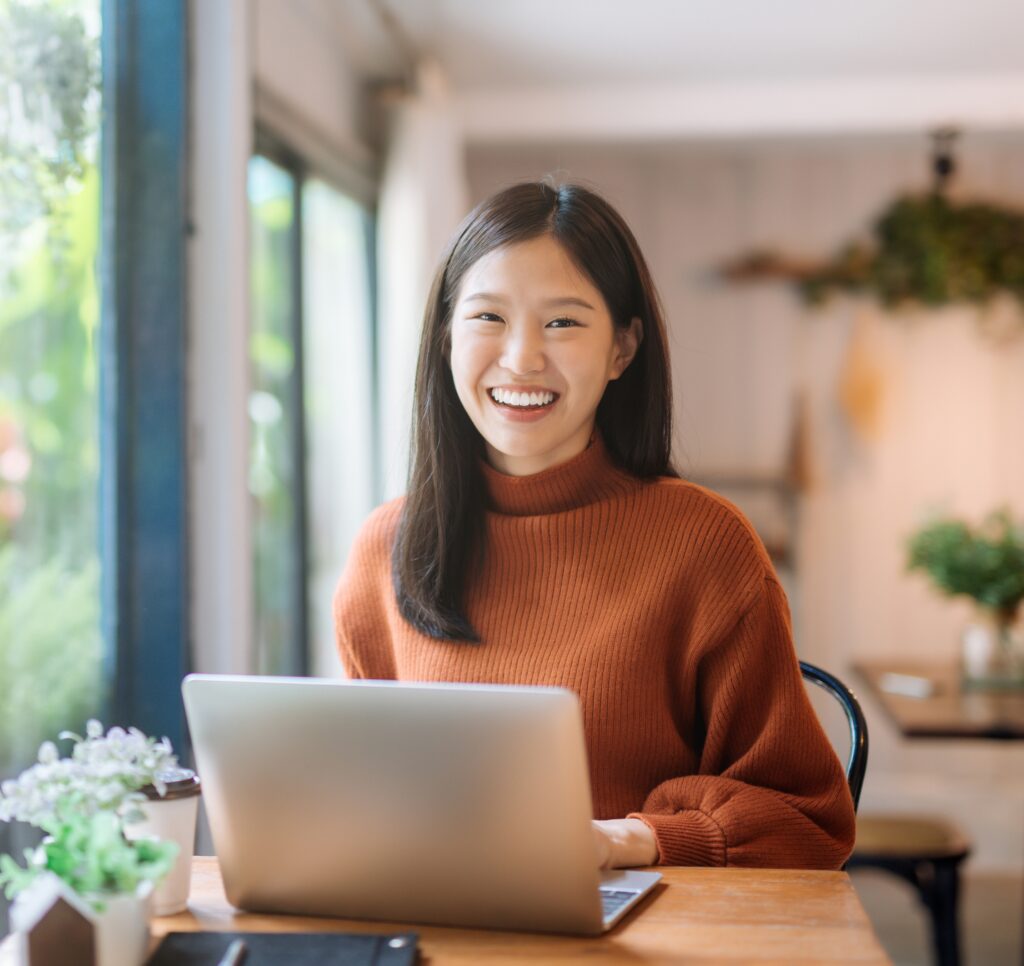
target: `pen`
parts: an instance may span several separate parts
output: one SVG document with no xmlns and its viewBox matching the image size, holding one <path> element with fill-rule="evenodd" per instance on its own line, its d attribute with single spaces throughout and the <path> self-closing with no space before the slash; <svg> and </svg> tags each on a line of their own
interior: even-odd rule
<svg viewBox="0 0 1024 966">
<path fill-rule="evenodd" d="M 231 942 L 217 966 L 240 966 L 245 961 L 248 950 L 244 941 L 239 938 Z"/>
</svg>

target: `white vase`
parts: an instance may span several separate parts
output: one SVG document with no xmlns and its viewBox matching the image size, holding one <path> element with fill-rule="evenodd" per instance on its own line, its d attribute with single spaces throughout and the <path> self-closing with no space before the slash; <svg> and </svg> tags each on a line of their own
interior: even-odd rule
<svg viewBox="0 0 1024 966">
<path fill-rule="evenodd" d="M 979 607 L 973 622 L 965 628 L 962 637 L 961 664 L 964 684 L 969 687 L 1024 687 L 1024 631 L 1012 617 Z"/>
<path fill-rule="evenodd" d="M 10 911 L 11 928 L 16 938 L 14 962 L 21 966 L 28 966 L 30 934 L 33 942 L 43 941 L 52 947 L 53 930 L 58 929 L 66 933 L 68 926 L 65 916 L 50 917 L 55 902 L 62 901 L 82 918 L 75 917 L 74 930 L 79 930 L 84 919 L 92 927 L 93 947 L 93 963 L 97 966 L 141 966 L 147 958 L 150 940 L 150 921 L 152 914 L 152 883 L 142 883 L 134 893 L 91 896 L 80 896 L 55 875 L 47 873 L 41 876 L 15 899 Z M 69 966 L 75 966 L 75 959 L 69 950 L 64 959 Z"/>
</svg>

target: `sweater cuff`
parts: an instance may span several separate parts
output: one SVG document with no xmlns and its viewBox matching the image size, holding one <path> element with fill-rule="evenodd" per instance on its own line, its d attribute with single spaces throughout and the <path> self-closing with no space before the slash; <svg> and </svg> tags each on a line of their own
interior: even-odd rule
<svg viewBox="0 0 1024 966">
<path fill-rule="evenodd" d="M 698 810 L 688 809 L 674 814 L 642 813 L 631 813 L 626 817 L 640 819 L 651 829 L 655 836 L 659 852 L 658 865 L 697 866 L 725 866 L 727 855 L 725 836 L 720 826 L 708 815 Z"/>
</svg>

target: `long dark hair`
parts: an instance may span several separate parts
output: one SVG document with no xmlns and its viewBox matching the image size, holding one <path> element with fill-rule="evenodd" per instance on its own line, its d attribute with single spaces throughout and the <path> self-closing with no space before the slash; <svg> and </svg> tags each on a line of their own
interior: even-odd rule
<svg viewBox="0 0 1024 966">
<path fill-rule="evenodd" d="M 463 612 L 463 591 L 469 567 L 480 562 L 484 552 L 485 492 L 479 464 L 484 452 L 481 438 L 457 396 L 450 366 L 451 317 L 465 273 L 483 256 L 500 247 L 546 235 L 556 239 L 604 297 L 615 327 L 627 328 L 634 317 L 642 321 L 643 338 L 633 360 L 620 378 L 609 383 L 597 409 L 596 423 L 611 458 L 618 466 L 642 478 L 676 474 L 671 465 L 671 389 L 664 321 L 655 287 L 637 241 L 620 215 L 601 197 L 580 185 L 531 182 L 511 186 L 483 202 L 468 215 L 453 238 L 434 279 L 426 307 L 416 377 L 409 485 L 392 553 L 392 579 L 400 613 L 414 628 L 434 638 L 476 642 L 480 639 Z"/>
</svg>

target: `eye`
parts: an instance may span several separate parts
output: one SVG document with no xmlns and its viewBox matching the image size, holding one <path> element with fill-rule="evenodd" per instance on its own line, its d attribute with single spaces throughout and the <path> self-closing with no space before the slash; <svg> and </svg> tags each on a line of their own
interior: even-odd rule
<svg viewBox="0 0 1024 966">
<path fill-rule="evenodd" d="M 502 321 L 501 317 L 493 313 L 487 312 L 479 312 L 472 316 L 473 319 L 488 322 L 500 322 Z"/>
<path fill-rule="evenodd" d="M 578 327 L 582 324 L 578 320 L 568 317 L 560 317 L 550 321 L 547 325 L 548 328 L 562 329 L 574 327 Z"/>
</svg>

